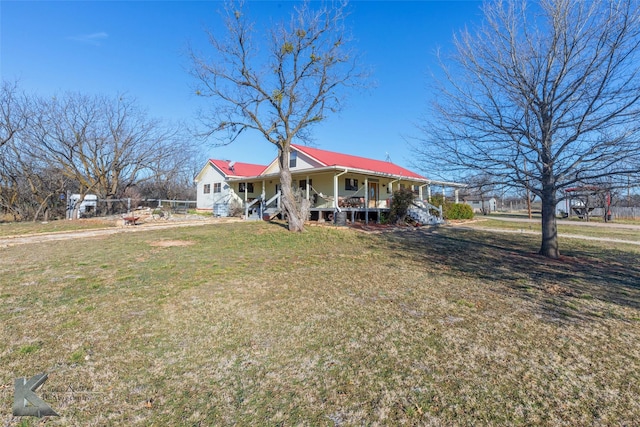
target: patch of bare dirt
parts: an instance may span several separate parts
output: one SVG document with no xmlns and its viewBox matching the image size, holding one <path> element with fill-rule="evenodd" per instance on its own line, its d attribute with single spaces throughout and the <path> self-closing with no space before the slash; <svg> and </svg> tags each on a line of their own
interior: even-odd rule
<svg viewBox="0 0 640 427">
<path fill-rule="evenodd" d="M 194 244 L 195 243 L 191 241 L 175 240 L 158 240 L 160 241 L 151 242 L 150 245 L 154 247 L 177 247 L 190 246 Z"/>
<path fill-rule="evenodd" d="M 548 294 L 555 295 L 574 296 L 574 294 L 569 288 L 555 284 L 549 284 L 544 287 L 544 291 L 548 293 Z"/>
</svg>

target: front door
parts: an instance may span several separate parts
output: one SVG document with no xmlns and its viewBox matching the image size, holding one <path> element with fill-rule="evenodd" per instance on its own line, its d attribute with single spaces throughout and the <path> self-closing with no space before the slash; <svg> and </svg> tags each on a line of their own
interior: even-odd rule
<svg viewBox="0 0 640 427">
<path fill-rule="evenodd" d="M 369 208 L 376 208 L 377 206 L 377 202 L 379 197 L 378 184 L 377 182 L 369 182 L 368 184 L 368 188 Z"/>
</svg>

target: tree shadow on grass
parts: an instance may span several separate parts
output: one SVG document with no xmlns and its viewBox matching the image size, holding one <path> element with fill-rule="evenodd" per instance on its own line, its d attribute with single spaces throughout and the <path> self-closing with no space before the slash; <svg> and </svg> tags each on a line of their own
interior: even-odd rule
<svg viewBox="0 0 640 427">
<path fill-rule="evenodd" d="M 592 309 L 587 300 L 597 300 L 640 310 L 640 253 L 606 248 L 595 244 L 578 241 L 561 241 L 562 258 L 556 260 L 548 259 L 538 255 L 539 237 L 527 235 L 495 233 L 441 227 L 437 228 L 425 228 L 415 231 L 398 231 L 384 234 L 385 245 L 409 255 L 427 268 L 475 277 L 487 283 L 505 286 L 508 292 L 532 302 L 540 309 L 543 316 L 555 320 L 572 320 L 593 318 L 613 315 Z M 585 304 L 575 304 L 581 300 Z"/>
</svg>

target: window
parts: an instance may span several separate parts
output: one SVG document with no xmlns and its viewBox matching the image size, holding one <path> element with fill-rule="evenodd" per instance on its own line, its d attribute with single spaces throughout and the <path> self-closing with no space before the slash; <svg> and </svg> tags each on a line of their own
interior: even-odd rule
<svg viewBox="0 0 640 427">
<path fill-rule="evenodd" d="M 306 179 L 304 180 L 300 180 L 299 183 L 299 188 L 302 190 L 306 190 L 307 186 L 307 181 Z M 312 179 L 309 179 L 309 186 L 313 187 L 312 186 Z"/>
<path fill-rule="evenodd" d="M 209 184 L 205 184 L 203 188 L 204 195 L 205 194 L 209 194 L 211 191 L 211 185 Z"/>
<path fill-rule="evenodd" d="M 220 193 L 221 191 L 221 183 L 214 183 L 213 193 Z"/>
<path fill-rule="evenodd" d="M 297 152 L 293 151 L 294 152 L 290 152 L 289 165 L 290 168 L 292 168 L 296 167 L 297 161 Z"/>
<path fill-rule="evenodd" d="M 248 193 L 252 193 L 254 192 L 254 188 L 253 183 L 239 183 L 239 192 L 243 193 L 245 190 L 245 188 Z"/>
<path fill-rule="evenodd" d="M 350 178 L 346 178 L 345 181 L 345 190 L 352 191 L 357 191 L 358 189 L 358 180 L 356 179 Z"/>
</svg>

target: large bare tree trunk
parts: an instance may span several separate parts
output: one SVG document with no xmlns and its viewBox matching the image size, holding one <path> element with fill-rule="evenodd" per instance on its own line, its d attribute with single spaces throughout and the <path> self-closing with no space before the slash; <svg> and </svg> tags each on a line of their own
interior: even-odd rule
<svg viewBox="0 0 640 427">
<path fill-rule="evenodd" d="M 559 258 L 560 254 L 559 251 L 556 219 L 555 214 L 556 202 L 556 198 L 554 194 L 554 186 L 547 186 L 543 189 L 542 200 L 542 241 L 539 253 L 544 256 L 550 258 Z"/>
<path fill-rule="evenodd" d="M 280 180 L 282 196 L 281 201 L 283 210 L 288 222 L 288 227 L 289 231 L 294 231 L 299 232 L 304 231 L 304 224 L 305 218 L 303 218 L 301 210 L 296 201 L 292 187 L 292 180 L 289 165 L 289 156 L 290 144 L 286 143 L 285 142 L 284 147 L 279 147 Z"/>
<path fill-rule="evenodd" d="M 46 207 L 50 197 L 52 196 L 52 194 L 48 194 L 40 204 L 34 215 L 33 220 L 33 222 L 37 222 L 37 220 L 41 212 L 44 210 L 45 214 L 45 219 L 44 219 L 46 222 L 47 218 L 48 212 Z"/>
</svg>

